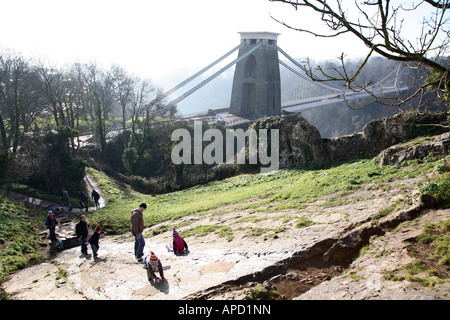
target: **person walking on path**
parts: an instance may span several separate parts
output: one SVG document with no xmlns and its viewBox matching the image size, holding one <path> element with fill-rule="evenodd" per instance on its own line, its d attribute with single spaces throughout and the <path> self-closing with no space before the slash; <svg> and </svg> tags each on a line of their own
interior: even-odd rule
<svg viewBox="0 0 450 320">
<path fill-rule="evenodd" d="M 143 262 L 142 258 L 145 245 L 145 241 L 142 233 L 144 229 L 144 225 L 143 214 L 147 207 L 146 203 L 141 203 L 138 208 L 131 211 L 131 229 L 132 233 L 135 238 L 134 254 L 138 262 Z"/>
<path fill-rule="evenodd" d="M 96 208 L 96 210 L 100 209 L 99 200 L 100 196 L 98 192 L 97 191 L 93 189 L 91 195 L 91 196 L 94 201 Z"/>
<path fill-rule="evenodd" d="M 93 258 L 96 259 L 98 255 L 97 254 L 97 253 L 99 249 L 99 239 L 101 231 L 101 226 L 97 225 L 95 228 L 94 232 L 91 236 L 88 241 L 90 243 L 93 254 Z"/>
<path fill-rule="evenodd" d="M 55 229 L 57 222 L 52 211 L 48 211 L 48 215 L 46 219 L 45 224 L 48 228 L 50 232 L 50 238 L 51 242 L 57 241 Z"/>
<path fill-rule="evenodd" d="M 62 199 L 63 203 L 62 203 L 65 208 L 66 203 L 69 207 L 69 211 L 72 211 L 72 207 L 70 203 L 70 198 L 68 193 L 65 189 L 65 188 L 60 189 L 62 190 L 62 195 L 63 193 Z"/>
<path fill-rule="evenodd" d="M 87 241 L 86 239 L 88 235 L 88 229 L 86 221 L 86 216 L 82 215 L 79 222 L 76 226 L 76 235 L 79 241 L 80 239 L 81 241 L 81 253 L 87 255 Z"/>
<path fill-rule="evenodd" d="M 88 198 L 86 194 L 82 191 L 80 189 L 78 190 L 80 198 L 79 204 L 80 202 L 81 209 L 85 209 L 86 213 L 88 210 Z"/>
</svg>

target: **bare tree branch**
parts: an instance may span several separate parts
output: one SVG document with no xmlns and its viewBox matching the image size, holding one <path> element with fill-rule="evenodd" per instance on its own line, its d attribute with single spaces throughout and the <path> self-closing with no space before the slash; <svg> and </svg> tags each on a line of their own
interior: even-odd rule
<svg viewBox="0 0 450 320">
<path fill-rule="evenodd" d="M 345 34 L 351 34 L 357 38 L 370 50 L 354 72 L 350 72 L 344 62 L 344 53 L 339 58 L 340 66 L 325 70 L 320 66 L 312 67 L 309 58 L 305 67 L 307 76 L 314 81 L 320 82 L 337 81 L 344 81 L 346 87 L 356 93 L 365 92 L 373 99 L 367 104 L 356 109 L 360 109 L 376 102 L 398 108 L 403 104 L 419 96 L 422 103 L 422 95 L 432 88 L 438 98 L 450 101 L 450 95 L 448 89 L 450 82 L 450 71 L 448 63 L 443 58 L 448 52 L 450 41 L 450 19 L 446 14 L 450 8 L 450 0 L 435 1 L 431 0 L 424 0 L 415 4 L 398 3 L 388 0 L 369 0 L 352 2 L 340 0 L 268 0 L 291 5 L 296 11 L 309 16 L 316 14 L 318 19 L 324 22 L 329 30 L 319 32 L 310 26 L 302 27 L 300 19 L 296 25 L 282 21 L 278 18 L 271 16 L 273 20 L 290 29 L 324 38 L 332 38 L 341 36 Z M 390 60 L 404 62 L 410 68 L 425 70 L 422 66 L 434 71 L 432 75 L 428 75 L 428 82 L 423 78 L 411 88 L 413 92 L 406 97 L 401 97 L 399 88 L 397 97 L 386 96 L 382 91 L 376 92 L 373 81 L 365 81 L 361 83 L 358 76 L 373 54 L 377 54 Z M 432 13 L 423 17 L 422 23 L 416 24 L 419 29 L 416 38 L 412 39 L 405 36 L 405 28 L 412 23 L 409 18 L 413 12 L 430 12 L 430 8 Z M 342 98 L 350 108 L 355 109 L 351 106 L 347 96 L 343 93 Z M 349 6 L 344 8 L 344 3 Z"/>
<path fill-rule="evenodd" d="M 446 22 L 445 13 L 450 7 L 450 0 L 438 1 L 424 1 L 436 9 L 435 15 L 429 19 L 424 18 L 421 34 L 418 45 L 414 46 L 410 39 L 403 39 L 402 34 L 403 22 L 399 16 L 400 12 L 405 12 L 418 9 L 420 4 L 410 9 L 405 9 L 403 5 L 392 6 L 390 0 L 379 0 L 365 1 L 360 5 L 356 3 L 356 7 L 366 23 L 356 18 L 352 21 L 342 6 L 343 0 L 328 1 L 324 0 L 299 0 L 295 1 L 279 0 L 268 0 L 272 2 L 280 2 L 292 5 L 296 10 L 305 9 L 311 9 L 319 15 L 321 20 L 328 26 L 330 33 L 324 34 L 305 28 L 292 26 L 273 17 L 274 20 L 291 29 L 311 34 L 315 36 L 324 38 L 337 37 L 343 34 L 350 33 L 357 37 L 372 51 L 391 60 L 407 62 L 412 61 L 418 62 L 446 75 L 447 79 L 450 80 L 449 69 L 435 58 L 427 57 L 432 51 L 445 52 L 449 41 L 448 36 L 449 32 Z M 441 34 L 447 35 L 440 43 L 435 44 Z M 373 17 L 366 12 L 377 9 Z M 365 11 L 362 6 L 369 7 Z"/>
</svg>

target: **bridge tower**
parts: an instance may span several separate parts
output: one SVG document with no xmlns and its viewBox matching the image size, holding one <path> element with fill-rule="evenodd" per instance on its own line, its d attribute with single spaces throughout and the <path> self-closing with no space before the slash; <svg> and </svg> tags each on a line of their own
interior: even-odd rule
<svg viewBox="0 0 450 320">
<path fill-rule="evenodd" d="M 236 64 L 232 89 L 230 105 L 230 113 L 238 116 L 247 117 L 257 117 L 277 115 L 281 115 L 281 100 L 280 75 L 278 55 L 277 38 L 280 33 L 262 32 L 240 32 L 242 46 L 239 50 L 238 58 L 253 50 L 253 52 L 244 59 Z"/>
</svg>

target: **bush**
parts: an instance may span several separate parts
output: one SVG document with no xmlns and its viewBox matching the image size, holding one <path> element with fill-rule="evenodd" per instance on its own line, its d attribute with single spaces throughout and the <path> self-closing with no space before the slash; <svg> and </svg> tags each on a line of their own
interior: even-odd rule
<svg viewBox="0 0 450 320">
<path fill-rule="evenodd" d="M 425 183 L 420 189 L 420 195 L 421 201 L 423 206 L 428 207 L 442 207 L 446 208 L 450 207 L 450 172 L 446 172 L 431 181 Z"/>
</svg>

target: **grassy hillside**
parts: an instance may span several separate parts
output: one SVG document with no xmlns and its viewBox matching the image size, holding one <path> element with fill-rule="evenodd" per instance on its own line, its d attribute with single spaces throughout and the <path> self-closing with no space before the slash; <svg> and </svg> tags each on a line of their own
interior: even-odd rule
<svg viewBox="0 0 450 320">
<path fill-rule="evenodd" d="M 45 223 L 46 214 L 44 210 L 31 209 L 27 207 L 22 203 L 2 196 L 0 196 L 0 247 L 1 251 L 0 260 L 0 283 L 10 271 L 24 268 L 29 261 L 40 261 L 44 257 L 37 251 L 38 243 L 38 231 L 45 228 Z"/>
<path fill-rule="evenodd" d="M 170 230 L 172 225 L 178 226 L 182 217 L 207 215 L 225 217 L 235 211 L 244 210 L 250 212 L 256 221 L 260 212 L 286 213 L 286 221 L 297 219 L 296 227 L 304 227 L 312 222 L 301 215 L 301 209 L 322 198 L 324 205 L 330 207 L 342 205 L 345 201 L 344 196 L 359 190 L 388 190 L 396 185 L 397 180 L 426 177 L 418 186 L 426 206 L 448 206 L 450 202 L 450 173 L 449 169 L 450 157 L 446 160 L 429 158 L 422 161 L 410 161 L 394 166 L 379 167 L 377 159 L 355 161 L 333 165 L 327 168 L 285 169 L 269 174 L 243 175 L 177 192 L 154 196 L 138 193 L 126 185 L 110 178 L 103 173 L 92 169 L 87 169 L 97 180 L 108 202 L 106 207 L 98 211 L 88 213 L 88 219 L 92 225 L 100 224 L 109 234 L 120 234 L 130 232 L 130 212 L 142 202 L 146 202 L 148 207 L 144 214 L 145 227 L 161 224 L 151 232 Z M 45 229 L 44 223 L 46 214 L 45 210 L 32 209 L 19 202 L 0 196 L 0 283 L 10 271 L 24 268 L 29 261 L 39 261 L 44 258 L 39 252 L 39 232 Z M 199 226 L 185 231 L 185 235 L 201 235 L 211 232 L 215 232 L 222 236 L 232 238 L 232 233 L 226 226 L 219 225 Z M 386 215 L 399 209 L 403 203 L 400 202 L 383 210 L 379 215 Z M 275 233 L 286 231 L 282 226 L 270 231 Z M 254 227 L 250 232 L 267 232 Z M 408 199 L 407 194 L 402 199 Z"/>
<path fill-rule="evenodd" d="M 263 211 L 279 212 L 302 208 L 308 203 L 316 201 L 324 195 L 333 195 L 326 200 L 332 206 L 342 200 L 342 196 L 359 189 L 375 189 L 390 188 L 387 183 L 397 180 L 415 178 L 421 176 L 430 175 L 429 181 L 422 186 L 423 193 L 428 195 L 430 205 L 441 204 L 450 201 L 449 189 L 450 179 L 447 165 L 444 160 L 434 159 L 426 159 L 422 161 L 409 161 L 397 166 L 379 167 L 377 158 L 370 160 L 361 160 L 338 164 L 323 169 L 285 169 L 269 174 L 243 175 L 177 192 L 154 196 L 141 194 L 132 190 L 127 186 L 112 180 L 100 172 L 90 169 L 91 174 L 98 180 L 108 202 L 107 206 L 89 217 L 91 223 L 102 225 L 104 230 L 111 234 L 124 233 L 130 231 L 130 212 L 142 202 L 147 202 L 147 209 L 144 214 L 145 227 L 149 227 L 159 223 L 171 221 L 189 215 L 201 215 L 211 213 L 223 213 L 231 204 L 240 209 L 249 209 L 254 212 Z"/>
</svg>

